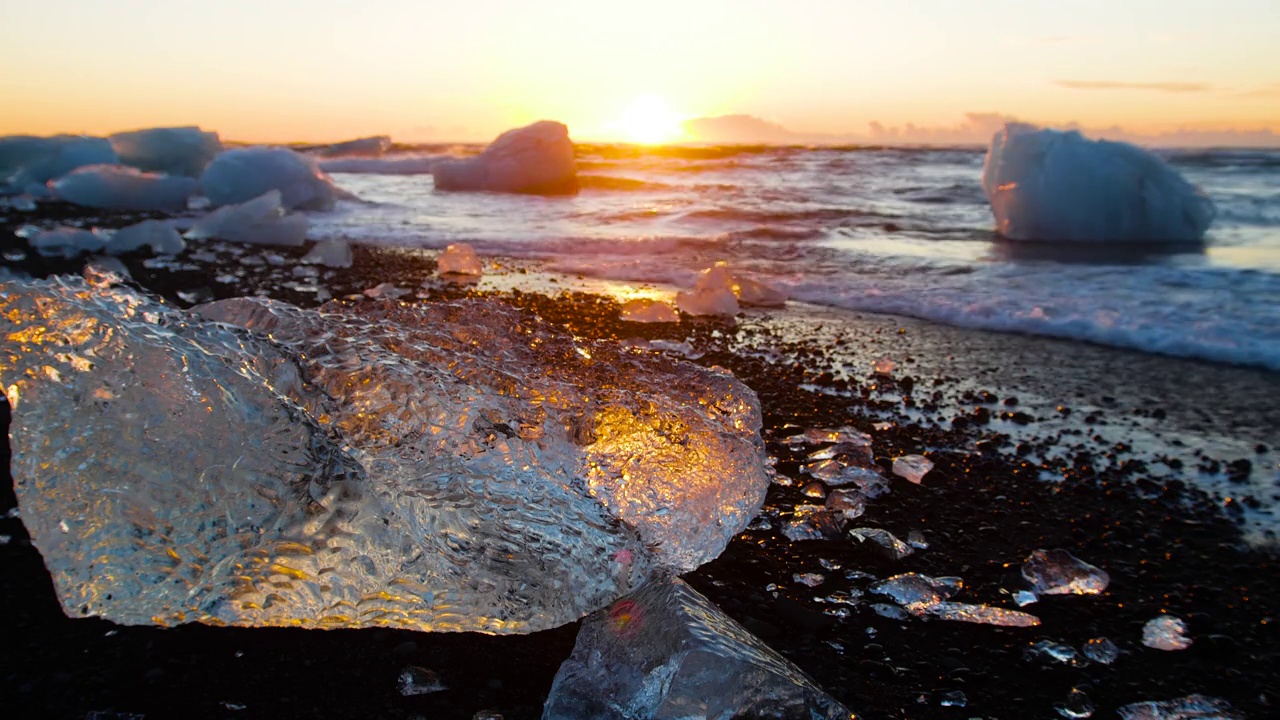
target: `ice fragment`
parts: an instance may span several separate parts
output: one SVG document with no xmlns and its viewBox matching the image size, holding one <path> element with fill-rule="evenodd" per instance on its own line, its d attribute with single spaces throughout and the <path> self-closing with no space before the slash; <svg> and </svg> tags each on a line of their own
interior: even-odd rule
<svg viewBox="0 0 1280 720">
<path fill-rule="evenodd" d="M 1149 621 L 1144 625 L 1142 641 L 1143 645 L 1155 649 L 1170 651 L 1184 650 L 1192 645 L 1192 638 L 1186 637 L 1187 627 L 1184 621 L 1177 617 L 1166 615 L 1162 615 Z"/>
<path fill-rule="evenodd" d="M 849 531 L 850 536 L 861 543 L 869 541 L 880 549 L 885 556 L 892 560 L 900 560 L 912 554 L 914 550 L 908 545 L 886 530 L 878 528 L 857 528 Z"/>
<path fill-rule="evenodd" d="M 351 248 L 346 241 L 339 239 L 321 240 L 302 258 L 302 262 L 310 264 L 317 264 L 333 268 L 350 268 L 353 264 L 353 256 Z"/>
<path fill-rule="evenodd" d="M 1082 720 L 1091 717 L 1095 711 L 1095 706 L 1086 693 L 1077 688 L 1072 688 L 1064 702 L 1055 704 L 1054 709 L 1060 716 L 1073 720 Z"/>
<path fill-rule="evenodd" d="M 1088 660 L 1106 665 L 1113 663 L 1119 656 L 1119 648 L 1106 637 L 1098 637 L 1086 641 L 1081 648 L 1081 652 Z"/>
<path fill-rule="evenodd" d="M 200 176 L 201 191 L 214 206 L 244 204 L 271 191 L 277 191 L 280 206 L 287 209 L 327 210 L 333 207 L 336 199 L 347 197 L 319 167 L 313 157 L 305 156 L 287 148 L 278 148 L 257 146 L 227 150 L 217 155 Z"/>
<path fill-rule="evenodd" d="M 263 245 L 297 246 L 303 244 L 309 225 L 307 218 L 299 214 L 286 214 L 279 190 L 272 189 L 260 196 L 238 205 L 229 205 L 219 208 L 197 220 L 185 234 L 185 238 L 194 240 L 217 239 Z"/>
<path fill-rule="evenodd" d="M 1109 583 L 1109 575 L 1104 571 L 1075 557 L 1064 549 L 1046 550 L 1041 549 L 1033 552 L 1024 563 L 1021 571 L 1024 578 L 1031 585 L 1031 589 L 1039 595 L 1066 594 L 1098 594 L 1104 591 Z"/>
<path fill-rule="evenodd" d="M 923 477 L 934 467 L 934 463 L 925 457 L 918 455 L 908 455 L 895 458 L 892 468 L 893 473 L 915 484 L 920 484 Z"/>
<path fill-rule="evenodd" d="M 1235 712 L 1227 701 L 1198 694 L 1192 694 L 1185 697 L 1167 701 L 1151 701 L 1135 703 L 1121 707 L 1117 711 L 1123 720 L 1243 720 L 1243 716 Z"/>
<path fill-rule="evenodd" d="M 404 669 L 399 676 L 398 681 L 399 690 L 402 696 L 412 696 L 428 694 L 448 689 L 435 672 L 429 669 L 416 666 L 409 666 Z"/>
<path fill-rule="evenodd" d="M 483 274 L 483 268 L 480 260 L 472 247 L 465 243 L 449 244 L 437 257 L 437 272 L 441 275 L 460 275 L 478 277 Z"/>
<path fill-rule="evenodd" d="M 626 302 L 621 309 L 621 319 L 625 321 L 644 323 L 670 323 L 679 322 L 679 317 L 675 309 L 668 303 L 648 298 L 638 298 Z"/>
<path fill-rule="evenodd" d="M 804 585 L 808 587 L 816 587 L 825 583 L 825 576 L 820 573 L 797 573 L 793 575 L 793 582 Z"/>
</svg>

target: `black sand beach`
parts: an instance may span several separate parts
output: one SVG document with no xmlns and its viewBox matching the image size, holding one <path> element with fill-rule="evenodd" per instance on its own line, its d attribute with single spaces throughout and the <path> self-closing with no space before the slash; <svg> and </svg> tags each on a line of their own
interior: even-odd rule
<svg viewBox="0 0 1280 720">
<path fill-rule="evenodd" d="M 638 325 L 618 320 L 619 303 L 570 278 L 546 278 L 515 265 L 477 286 L 455 286 L 434 278 L 433 253 L 358 247 L 351 270 L 320 270 L 320 284 L 339 300 L 387 281 L 410 291 L 406 303 L 482 294 L 513 305 L 584 338 L 686 341 L 696 363 L 725 366 L 760 395 L 768 451 L 792 486 L 772 486 L 760 523 L 737 537 L 722 556 L 685 577 L 687 581 L 864 718 L 1051 718 L 1073 687 L 1085 691 L 1103 718 L 1125 704 L 1201 693 L 1226 699 L 1245 718 L 1280 714 L 1280 582 L 1274 545 L 1246 543 L 1245 509 L 1275 496 L 1280 377 L 1263 371 L 1171 359 L 1075 343 L 956 329 L 909 319 L 802 308 L 747 313 L 735 322 L 686 319 L 678 325 Z M 18 517 L 0 518 L 0 623 L 0 706 L 7 717 L 468 718 L 487 710 L 508 718 L 538 717 L 553 676 L 573 645 L 577 624 L 534 635 L 499 637 L 390 631 L 128 627 L 62 615 L 47 574 Z M 847 426 L 870 433 L 885 475 L 896 456 L 922 452 L 937 465 L 920 486 L 898 479 L 850 525 L 924 534 L 929 547 L 896 562 L 848 539 L 790 542 L 777 529 L 795 506 L 816 501 L 804 495 L 799 463 L 811 448 L 791 448 L 782 439 L 804 429 Z M 1110 573 L 1111 585 L 1101 596 L 1052 596 L 1021 609 L 1041 618 L 1039 627 L 1015 628 L 883 617 L 869 593 L 838 619 L 820 599 L 839 592 L 855 595 L 876 579 L 908 571 L 965 578 L 960 601 L 1016 608 L 1008 594 L 1025 588 L 1019 565 L 1036 548 L 1063 548 Z M 139 255 L 122 258 L 137 284 L 179 306 L 256 292 L 307 306 L 318 298 L 291 285 L 304 249 L 267 249 L 220 244 L 192 245 L 176 262 L 158 263 Z M 16 228 L 68 220 L 121 226 L 135 217 L 94 217 L 53 204 L 32 213 L 11 213 L 0 229 L 7 266 L 32 275 L 80 271 L 83 262 L 33 258 Z M 1075 646 L 1104 635 L 1123 650 L 1113 665 L 1048 663 L 1023 657 L 1030 644 L 1047 639 Z M 1142 625 L 1163 612 L 1185 619 L 1195 643 L 1185 651 L 1167 652 L 1141 646 Z M 409 666 L 431 669 L 449 689 L 425 695 L 401 696 L 396 679 Z M 1189 480 L 1198 472 L 1232 478 L 1230 497 L 1207 495 Z M 7 442 L 1 459 L 0 514 L 14 508 Z M 826 581 L 813 588 L 793 582 L 794 573 L 821 573 Z M 897 364 L 888 376 L 872 375 L 871 364 L 882 357 Z M 962 691 L 964 707 L 941 702 Z M 239 262 L 244 255 L 264 258 L 260 265 Z"/>
</svg>

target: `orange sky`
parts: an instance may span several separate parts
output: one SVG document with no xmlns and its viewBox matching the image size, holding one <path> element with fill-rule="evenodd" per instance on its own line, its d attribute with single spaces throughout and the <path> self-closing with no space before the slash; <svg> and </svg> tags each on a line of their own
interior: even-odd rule
<svg viewBox="0 0 1280 720">
<path fill-rule="evenodd" d="M 486 140 L 505 128 L 546 117 L 568 123 L 577 139 L 630 139 L 626 114 L 639 98 L 657 98 L 675 118 L 750 113 L 803 133 L 863 134 L 874 121 L 890 126 L 955 126 L 971 111 L 996 112 L 1038 122 L 1140 130 L 1280 128 L 1280 3 L 1273 0 L 1059 2 L 831 0 L 651 0 L 647 2 L 474 0 L 446 5 L 399 0 L 343 1 L 50 0 L 24 4 L 9 1 L 0 28 L 0 133 L 107 132 L 143 126 L 197 124 L 235 140 L 318 141 L 387 133 L 399 140 Z"/>
</svg>

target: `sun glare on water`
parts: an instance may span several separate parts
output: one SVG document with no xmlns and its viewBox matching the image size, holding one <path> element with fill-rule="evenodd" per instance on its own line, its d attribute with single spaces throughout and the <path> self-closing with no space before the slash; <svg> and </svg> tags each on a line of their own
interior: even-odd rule
<svg viewBox="0 0 1280 720">
<path fill-rule="evenodd" d="M 680 141 L 683 137 L 682 118 L 672 110 L 664 99 L 656 95 L 645 95 L 636 98 L 623 109 L 617 126 L 623 139 L 629 142 L 640 144 L 658 144 Z"/>
</svg>

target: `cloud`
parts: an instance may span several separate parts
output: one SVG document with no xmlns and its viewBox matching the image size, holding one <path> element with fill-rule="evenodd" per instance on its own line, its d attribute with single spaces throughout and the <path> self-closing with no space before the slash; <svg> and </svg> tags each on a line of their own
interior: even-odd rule
<svg viewBox="0 0 1280 720">
<path fill-rule="evenodd" d="M 1213 86 L 1205 83 L 1183 82 L 1136 82 L 1114 81 L 1064 80 L 1056 80 L 1052 82 L 1058 86 L 1071 89 L 1092 90 L 1143 90 L 1174 93 L 1189 93 L 1208 92 L 1212 90 Z"/>
</svg>

